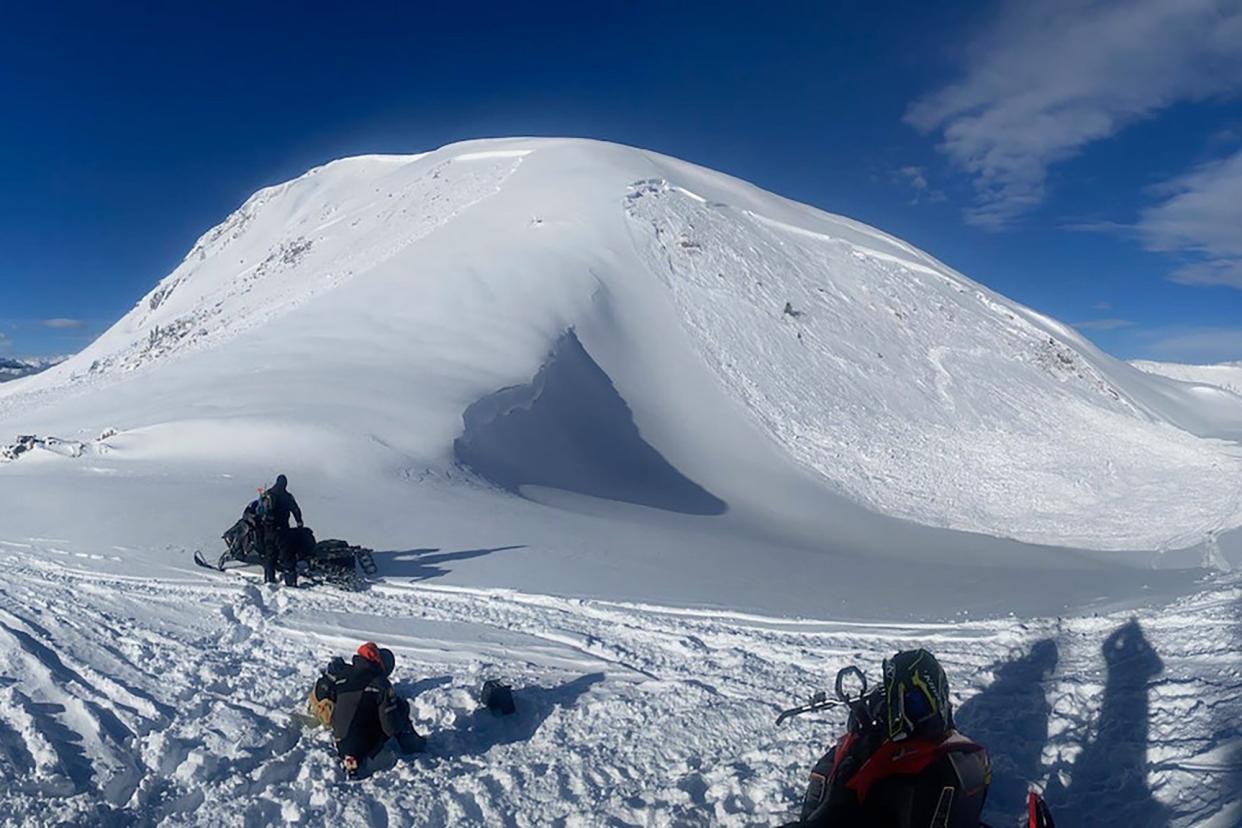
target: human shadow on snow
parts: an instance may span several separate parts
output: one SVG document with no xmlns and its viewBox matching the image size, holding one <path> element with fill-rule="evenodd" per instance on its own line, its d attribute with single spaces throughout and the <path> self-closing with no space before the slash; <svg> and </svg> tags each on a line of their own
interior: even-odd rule
<svg viewBox="0 0 1242 828">
<path fill-rule="evenodd" d="M 1169 824 L 1169 809 L 1155 799 L 1147 784 L 1148 766 L 1147 758 L 1149 701 L 1148 696 L 1150 681 L 1164 670 L 1163 662 L 1147 640 L 1138 621 L 1133 619 L 1116 630 L 1105 640 L 1102 651 L 1107 669 L 1107 679 L 1094 737 L 1086 743 L 1071 768 L 1054 767 L 1045 796 L 1061 828 L 1084 826 L 1123 825 L 1138 828 L 1160 828 Z M 1061 785 L 1058 771 L 1064 771 L 1070 780 L 1068 786 Z"/>
<path fill-rule="evenodd" d="M 1229 751 L 1224 764 L 1226 770 L 1219 790 L 1228 798 L 1236 796 L 1238 792 L 1242 792 L 1242 724 L 1235 712 L 1236 708 L 1220 704 L 1216 707 L 1222 711 L 1216 718 L 1213 729 L 1219 742 L 1234 745 Z M 1234 604 L 1234 650 L 1242 649 L 1242 597 Z"/>
<path fill-rule="evenodd" d="M 400 697 L 412 701 L 425 692 L 452 683 L 452 677 L 448 675 L 426 678 L 415 681 L 399 681 L 394 684 L 394 688 Z"/>
<path fill-rule="evenodd" d="M 521 687 L 512 689 L 516 712 L 507 716 L 500 716 L 481 706 L 470 713 L 459 715 L 452 731 L 434 734 L 432 752 L 444 755 L 467 756 L 483 755 L 496 746 L 526 741 L 533 737 L 548 717 L 559 708 L 570 708 L 596 684 L 605 679 L 604 673 L 591 673 L 554 687 Z"/>
<path fill-rule="evenodd" d="M 1042 776 L 1041 753 L 1048 739 L 1051 708 L 1046 696 L 1046 683 L 1057 666 L 1059 655 L 1056 643 L 1052 638 L 1037 641 L 1025 656 L 992 667 L 995 678 L 992 684 L 970 699 L 957 710 L 954 717 L 959 730 L 988 748 L 993 768 L 992 783 L 988 791 L 985 818 L 998 826 L 1015 824 L 1025 812 L 1028 784 Z"/>
<path fill-rule="evenodd" d="M 447 574 L 452 570 L 441 565 L 443 564 L 485 556 L 493 553 L 526 548 L 524 544 L 498 547 L 471 549 L 441 553 L 438 548 L 428 548 L 399 551 L 378 551 L 373 554 L 380 574 L 387 577 L 396 577 L 416 581 L 430 580 Z"/>
<path fill-rule="evenodd" d="M 480 756 L 497 746 L 527 741 L 534 736 L 547 718 L 558 708 L 571 708 L 580 697 L 605 678 L 603 672 L 584 675 L 556 687 L 526 687 L 513 689 L 516 712 L 508 716 L 501 716 L 481 706 L 469 713 L 459 714 L 452 729 L 428 733 L 427 752 L 399 758 L 390 742 L 367 764 L 360 778 L 390 770 L 400 761 L 415 761 L 433 768 L 445 760 L 462 757 Z M 398 693 L 411 700 L 419 693 L 451 682 L 449 675 L 398 685 Z"/>
</svg>

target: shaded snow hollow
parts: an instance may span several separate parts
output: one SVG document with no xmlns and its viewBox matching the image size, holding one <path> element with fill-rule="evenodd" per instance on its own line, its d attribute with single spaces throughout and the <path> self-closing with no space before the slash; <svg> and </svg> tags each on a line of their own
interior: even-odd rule
<svg viewBox="0 0 1242 828">
<path fill-rule="evenodd" d="M 625 403 L 607 377 L 582 346 L 572 330 L 561 337 L 530 384 L 502 389 L 472 404 L 464 413 L 464 434 L 453 443 L 457 460 L 484 478 L 510 491 L 519 492 L 523 486 L 542 486 L 595 497 L 689 514 L 711 515 L 725 512 L 727 505 L 679 473 L 642 438 Z"/>
</svg>

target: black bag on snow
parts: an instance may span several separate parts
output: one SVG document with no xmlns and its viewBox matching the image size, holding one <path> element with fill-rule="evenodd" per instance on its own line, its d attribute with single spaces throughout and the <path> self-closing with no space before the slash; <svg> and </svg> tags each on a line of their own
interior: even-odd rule
<svg viewBox="0 0 1242 828">
<path fill-rule="evenodd" d="M 484 681 L 480 695 L 480 701 L 485 707 L 498 715 L 512 715 L 516 709 L 511 687 L 495 679 Z"/>
</svg>

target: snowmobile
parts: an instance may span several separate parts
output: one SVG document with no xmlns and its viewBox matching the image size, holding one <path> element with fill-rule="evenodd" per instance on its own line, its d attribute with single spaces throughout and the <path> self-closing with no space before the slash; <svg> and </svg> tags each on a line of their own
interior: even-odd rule
<svg viewBox="0 0 1242 828">
<path fill-rule="evenodd" d="M 375 575 L 378 571 L 372 555 L 372 550 L 337 539 L 316 541 L 310 528 L 290 529 L 289 542 L 295 545 L 299 579 L 314 583 L 327 583 L 349 591 L 357 591 L 365 586 L 367 577 Z M 194 560 L 200 566 L 221 571 L 240 568 L 245 565 L 262 565 L 263 561 L 258 500 L 247 505 L 241 518 L 222 535 L 226 547 L 214 564 L 206 560 L 200 551 L 194 552 Z M 239 566 L 228 567 L 231 562 Z"/>
<path fill-rule="evenodd" d="M 836 698 L 830 698 L 824 690 L 816 693 L 807 703 L 782 711 L 775 722 L 778 726 L 791 718 L 808 713 L 842 707 L 849 711 L 846 731 L 839 740 L 814 766 L 803 798 L 798 821 L 785 827 L 815 825 L 817 817 L 821 819 L 830 793 L 830 783 L 839 763 L 838 756 L 846 757 L 853 742 L 877 730 L 886 710 L 883 686 L 868 690 L 866 676 L 856 666 L 847 666 L 838 672 L 834 688 Z M 1027 803 L 1027 828 L 1055 828 L 1051 812 L 1040 795 L 1031 790 Z M 942 811 L 938 808 L 932 822 L 932 826 L 949 825 L 949 812 L 947 807 Z M 957 734 L 963 748 L 976 750 L 980 747 Z M 863 776 L 869 771 L 865 761 L 854 775 Z M 989 828 L 988 824 L 980 822 L 979 828 Z M 917 758 L 911 755 L 905 761 Z M 851 692 L 851 683 L 856 690 Z"/>
</svg>

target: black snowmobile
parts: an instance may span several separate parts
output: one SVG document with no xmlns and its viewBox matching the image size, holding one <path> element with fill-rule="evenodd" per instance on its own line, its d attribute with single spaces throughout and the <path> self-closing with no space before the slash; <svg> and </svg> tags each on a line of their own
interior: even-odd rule
<svg viewBox="0 0 1242 828">
<path fill-rule="evenodd" d="M 354 591 L 364 588 L 367 578 L 376 574 L 377 568 L 372 555 L 372 550 L 337 539 L 316 541 L 310 528 L 285 529 L 289 534 L 286 541 L 295 549 L 299 581 L 305 580 L 311 583 L 327 583 L 348 591 Z M 194 553 L 194 560 L 200 566 L 221 571 L 239 568 L 244 565 L 263 565 L 259 504 L 256 499 L 247 506 L 241 518 L 222 535 L 226 547 L 214 564 L 207 561 L 199 550 Z M 231 562 L 239 566 L 228 567 Z"/>
<path fill-rule="evenodd" d="M 885 757 L 880 749 L 859 767 L 851 769 L 852 776 L 845 780 L 835 781 L 840 769 L 849 762 L 850 751 L 857 743 L 877 738 L 886 703 L 883 687 L 868 689 L 865 675 L 854 665 L 839 670 L 835 684 L 835 699 L 821 690 L 805 704 L 783 711 L 775 721 L 778 726 L 789 719 L 807 713 L 842 707 L 849 711 L 846 731 L 835 745 L 814 765 L 804 796 L 798 822 L 788 823 L 784 828 L 809 828 L 820 825 L 828 811 L 832 785 L 846 782 L 852 789 L 861 781 L 865 786 L 887 775 L 918 772 L 933 759 L 933 754 L 943 755 L 947 752 L 972 752 L 983 748 L 955 731 L 951 737 L 936 744 L 913 739 L 889 744 L 897 746 L 897 752 Z M 1053 818 L 1043 798 L 1033 791 L 1028 794 L 1028 820 L 1026 828 L 1054 828 Z M 931 824 L 937 828 L 959 824 L 953 820 L 952 796 L 947 804 L 942 795 Z M 984 828 L 990 827 L 976 818 L 969 824 Z M 857 692 L 852 695 L 846 684 L 853 684 Z"/>
</svg>

